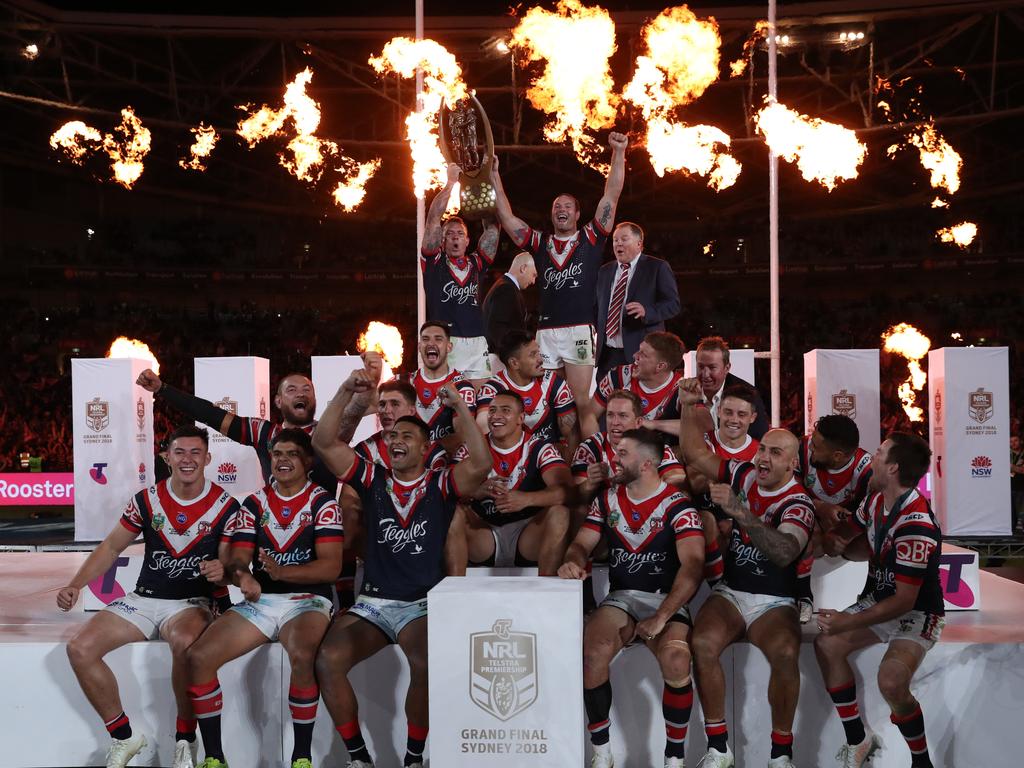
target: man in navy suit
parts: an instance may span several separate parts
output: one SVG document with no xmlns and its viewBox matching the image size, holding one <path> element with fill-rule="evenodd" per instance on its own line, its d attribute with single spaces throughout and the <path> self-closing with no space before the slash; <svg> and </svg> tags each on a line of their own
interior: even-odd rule
<svg viewBox="0 0 1024 768">
<path fill-rule="evenodd" d="M 612 241 L 615 261 L 604 264 L 599 271 L 595 306 L 596 324 L 597 381 L 601 380 L 611 368 L 631 363 L 646 335 L 652 332 L 665 330 L 665 322 L 679 313 L 681 308 L 676 280 L 668 263 L 661 259 L 642 253 L 644 233 L 641 227 L 631 222 L 623 222 L 614 228 Z"/>
</svg>

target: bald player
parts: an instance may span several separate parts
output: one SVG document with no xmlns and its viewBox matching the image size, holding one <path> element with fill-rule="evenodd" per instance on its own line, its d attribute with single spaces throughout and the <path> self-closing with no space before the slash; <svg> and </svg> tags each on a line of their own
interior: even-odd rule
<svg viewBox="0 0 1024 768">
<path fill-rule="evenodd" d="M 792 728 L 801 680 L 798 666 L 800 631 L 796 602 L 798 562 L 806 551 L 815 522 L 813 501 L 794 476 L 798 460 L 798 441 L 789 431 L 773 429 L 764 434 L 753 462 L 724 461 L 706 445 L 696 412 L 704 397 L 699 379 L 686 379 L 680 384 L 681 424 L 681 449 L 687 464 L 711 479 L 710 497 L 732 521 L 722 580 L 716 584 L 696 619 L 691 642 L 709 749 L 702 765 L 708 768 L 731 768 L 735 763 L 729 746 L 725 712 L 725 678 L 719 657 L 728 646 L 745 638 L 764 653 L 770 667 L 768 694 L 772 723 L 770 768 L 793 768 Z"/>
</svg>

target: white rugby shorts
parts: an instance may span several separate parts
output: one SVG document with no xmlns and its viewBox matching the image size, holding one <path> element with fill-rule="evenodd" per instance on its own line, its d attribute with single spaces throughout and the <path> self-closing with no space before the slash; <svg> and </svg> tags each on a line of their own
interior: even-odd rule
<svg viewBox="0 0 1024 768">
<path fill-rule="evenodd" d="M 594 338 L 592 326 L 586 324 L 538 330 L 536 334 L 544 369 L 558 369 L 568 365 L 594 365 Z"/>
<path fill-rule="evenodd" d="M 888 621 L 869 626 L 871 630 L 885 643 L 895 640 L 907 640 L 917 643 L 926 651 L 930 650 L 939 639 L 945 624 L 945 618 L 939 615 L 917 610 L 912 610 Z M 843 613 L 857 614 L 877 604 L 875 598 L 869 595 L 862 598 L 851 606 L 845 609 Z"/>
<path fill-rule="evenodd" d="M 325 597 L 309 593 L 289 593 L 269 594 L 263 593 L 256 602 L 247 601 L 232 606 L 230 610 L 237 613 L 254 625 L 271 641 L 278 640 L 281 629 L 290 621 L 307 612 L 317 612 L 330 621 L 332 609 L 332 602 Z"/>
<path fill-rule="evenodd" d="M 452 349 L 448 357 L 449 367 L 459 371 L 468 379 L 486 379 L 491 377 L 492 369 L 485 336 L 471 337 L 451 337 Z"/>
<path fill-rule="evenodd" d="M 193 609 L 201 609 L 212 619 L 209 599 L 202 597 L 182 599 L 165 599 L 141 596 L 134 591 L 109 603 L 103 610 L 108 611 L 136 626 L 148 640 L 158 639 L 162 628 L 169 620 L 182 611 Z"/>
<path fill-rule="evenodd" d="M 732 589 L 723 582 L 719 582 L 712 590 L 712 594 L 721 596 L 734 606 L 744 620 L 747 628 L 767 612 L 776 608 L 787 608 L 797 611 L 796 600 L 793 598 L 753 593 Z"/>
</svg>

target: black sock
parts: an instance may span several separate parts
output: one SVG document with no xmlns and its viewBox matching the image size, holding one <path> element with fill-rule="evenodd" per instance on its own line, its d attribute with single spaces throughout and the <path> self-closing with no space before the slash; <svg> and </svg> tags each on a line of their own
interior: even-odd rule
<svg viewBox="0 0 1024 768">
<path fill-rule="evenodd" d="M 898 716 L 893 714 L 890 719 L 898 728 L 906 741 L 912 756 L 911 768 L 933 768 L 928 751 L 923 714 L 919 703 L 915 702 L 914 710 L 906 715 Z"/>
<path fill-rule="evenodd" d="M 588 722 L 588 728 L 592 744 L 596 746 L 607 744 L 609 740 L 609 716 L 612 700 L 612 690 L 610 680 L 594 688 L 584 690 L 584 701 Z"/>
<path fill-rule="evenodd" d="M 353 720 L 352 722 L 343 724 L 335 728 L 343 739 L 351 761 L 359 760 L 370 764 L 372 760 L 366 746 L 359 727 L 358 720 Z"/>
<path fill-rule="evenodd" d="M 792 733 L 785 733 L 777 731 L 773 729 L 771 733 L 771 751 L 770 758 L 775 759 L 782 756 L 793 757 L 793 737 Z"/>
<path fill-rule="evenodd" d="M 864 725 L 859 713 L 856 691 L 856 682 L 852 680 L 848 683 L 832 688 L 827 689 L 830 695 L 842 722 L 846 735 L 847 744 L 856 745 L 864 741 L 866 735 Z"/>
<path fill-rule="evenodd" d="M 666 734 L 665 757 L 685 758 L 685 744 L 692 707 L 693 697 L 693 688 L 690 682 L 680 687 L 673 687 L 666 682 L 663 689 L 663 715 L 665 720 Z"/>
<path fill-rule="evenodd" d="M 407 723 L 407 749 L 403 764 L 406 768 L 417 763 L 423 764 L 423 755 L 428 729 L 411 723 Z"/>
<path fill-rule="evenodd" d="M 129 719 L 123 711 L 114 718 L 104 723 L 105 727 L 112 738 L 120 740 L 131 738 L 132 732 Z"/>
<path fill-rule="evenodd" d="M 723 754 L 727 751 L 728 731 L 726 723 L 723 719 L 722 721 L 705 721 L 705 728 L 708 746 Z"/>
</svg>

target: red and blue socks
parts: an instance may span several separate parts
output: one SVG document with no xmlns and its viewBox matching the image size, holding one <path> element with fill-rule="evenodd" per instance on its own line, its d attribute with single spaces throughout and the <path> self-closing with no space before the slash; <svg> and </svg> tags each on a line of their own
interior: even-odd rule
<svg viewBox="0 0 1024 768">
<path fill-rule="evenodd" d="M 666 737 L 665 757 L 685 758 L 685 744 L 693 701 L 693 690 L 692 683 L 688 681 L 685 685 L 678 687 L 672 686 L 666 682 L 663 689 L 663 714 L 665 721 Z"/>
</svg>

